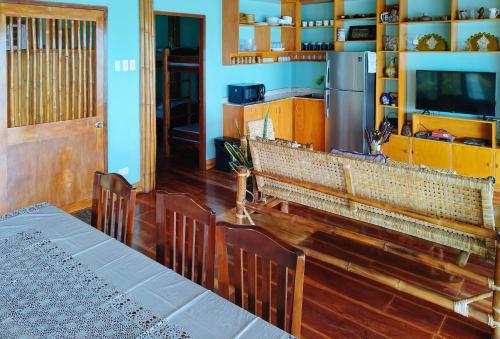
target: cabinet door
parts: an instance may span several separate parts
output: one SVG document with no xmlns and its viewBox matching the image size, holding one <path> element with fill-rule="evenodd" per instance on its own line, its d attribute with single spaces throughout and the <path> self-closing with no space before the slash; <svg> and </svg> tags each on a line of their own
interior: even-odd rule
<svg viewBox="0 0 500 339">
<path fill-rule="evenodd" d="M 396 161 L 410 163 L 410 151 L 411 147 L 410 138 L 405 136 L 391 135 L 389 142 L 382 145 L 382 153 L 387 156 L 392 160 Z"/>
<path fill-rule="evenodd" d="M 273 102 L 269 105 L 270 117 L 272 121 L 276 138 L 280 139 L 289 140 L 293 140 L 293 99 L 287 99 Z"/>
<path fill-rule="evenodd" d="M 325 124 L 324 101 L 320 100 L 295 99 L 294 104 L 294 138 L 298 143 L 305 144 L 312 143 L 315 150 L 321 151 L 325 151 Z"/>
<path fill-rule="evenodd" d="M 411 154 L 411 160 L 413 164 L 419 165 L 423 165 L 434 168 L 441 169 L 452 169 L 452 155 L 451 144 L 446 142 L 435 141 L 416 138 L 412 138 L 411 143 L 412 147 Z"/>
<path fill-rule="evenodd" d="M 495 153 L 495 169 L 496 187 L 499 188 L 500 186 L 500 149 L 494 151 Z"/>
<path fill-rule="evenodd" d="M 495 175 L 493 166 L 494 158 L 494 150 L 489 148 L 456 144 L 452 145 L 453 154 L 452 158 L 453 168 L 457 173 L 469 176 L 478 177 L 486 177 Z"/>
</svg>

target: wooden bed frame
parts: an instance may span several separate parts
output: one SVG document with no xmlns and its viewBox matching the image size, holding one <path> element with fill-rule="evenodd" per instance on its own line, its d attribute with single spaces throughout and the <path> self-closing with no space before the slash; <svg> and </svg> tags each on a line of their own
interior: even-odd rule
<svg viewBox="0 0 500 339">
<path fill-rule="evenodd" d="M 172 83 L 170 75 L 173 73 L 194 73 L 199 74 L 200 70 L 199 55 L 172 55 L 170 49 L 164 49 L 162 60 L 163 94 L 163 107 L 164 111 L 163 126 L 163 142 L 164 156 L 167 157 L 170 155 L 170 141 L 171 113 L 171 101 L 177 99 L 171 97 L 171 85 Z M 188 82 L 188 94 L 186 98 L 177 98 L 180 99 L 186 99 L 188 106 L 188 124 L 191 120 L 192 110 L 192 100 L 191 83 L 190 79 L 185 81 Z M 195 145 L 197 149 L 200 141 L 198 140 L 192 140 L 191 145 Z"/>
<path fill-rule="evenodd" d="M 247 218 L 252 224 L 254 217 L 258 221 L 261 215 L 275 218 L 269 224 L 278 224 L 279 234 L 304 251 L 306 255 L 417 297 L 488 325 L 494 329 L 493 336 L 500 339 L 500 258 L 499 235 L 496 230 L 493 206 L 493 183 L 491 179 L 474 179 L 397 163 L 383 164 L 302 149 L 295 149 L 266 141 L 251 140 L 250 145 L 254 166 L 252 171 L 239 167 L 237 174 L 237 190 L 235 220 L 242 225 Z M 363 266 L 305 247 L 302 243 L 304 236 L 298 236 L 299 229 L 311 233 L 311 229 L 322 231 L 391 253 L 403 259 L 409 259 L 446 273 L 470 279 L 484 287 L 487 292 L 457 300 L 375 269 Z M 390 203 L 392 191 L 396 194 L 404 188 L 395 187 L 375 193 L 376 198 L 366 196 L 367 187 L 356 187 L 361 172 L 377 169 L 367 175 L 391 176 L 391 180 L 401 179 L 406 175 L 416 181 L 415 185 L 424 181 L 431 185 L 435 183 L 467 195 L 464 199 L 476 199 L 476 211 L 482 223 L 476 224 L 462 221 L 458 215 L 456 219 L 439 217 L 420 209 Z M 403 233 L 442 245 L 455 248 L 461 251 L 455 264 L 422 252 L 418 252 L 384 240 L 288 213 L 288 201 L 314 208 L 320 211 L 337 215 L 330 207 L 338 202 L 345 213 L 340 216 L 367 222 L 362 215 L 371 210 L 380 213 L 380 219 L 368 223 L 398 231 L 390 226 L 391 222 L 410 224 Z M 495 262 L 494 276 L 486 276 L 469 270 L 465 267 L 471 252 Z M 341 188 L 322 184 L 323 178 L 304 175 L 322 169 L 332 170 L 332 176 L 338 175 Z M 449 232 L 450 239 L 433 240 L 422 236 L 418 229 L 425 226 L 432 230 Z M 250 175 L 254 176 L 257 187 L 253 192 L 261 198 L 246 201 L 247 179 Z M 483 301 L 492 297 L 492 313 L 467 306 L 475 301 Z M 467 238 L 485 242 L 484 252 L 467 243 Z M 335 165 L 344 170 L 333 175 Z M 282 167 L 288 167 L 288 174 L 283 175 Z M 315 205 L 315 200 L 331 203 Z M 415 231 L 411 227 L 411 223 L 415 223 Z M 307 198 L 314 202 L 308 203 Z"/>
</svg>

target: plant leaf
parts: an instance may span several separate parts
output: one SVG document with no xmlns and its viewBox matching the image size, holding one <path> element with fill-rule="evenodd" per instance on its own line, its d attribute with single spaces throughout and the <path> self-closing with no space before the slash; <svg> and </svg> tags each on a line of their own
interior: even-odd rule
<svg viewBox="0 0 500 339">
<path fill-rule="evenodd" d="M 263 135 L 263 139 L 266 140 L 268 139 L 267 132 L 268 128 L 268 124 L 270 112 L 269 107 L 266 112 L 264 120 Z"/>
</svg>

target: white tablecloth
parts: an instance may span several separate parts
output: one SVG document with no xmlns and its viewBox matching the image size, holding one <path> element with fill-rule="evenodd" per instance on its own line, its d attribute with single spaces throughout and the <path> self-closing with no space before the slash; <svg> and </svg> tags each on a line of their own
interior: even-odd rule
<svg viewBox="0 0 500 339">
<path fill-rule="evenodd" d="M 31 208 L 0 217 L 0 239 L 5 239 L 21 232 L 39 231 L 45 239 L 52 241 L 59 248 L 72 257 L 141 306 L 148 309 L 160 318 L 187 331 L 192 338 L 289 338 L 288 334 L 283 331 L 172 271 L 134 250 L 98 231 L 68 214 L 48 204 L 41 204 L 35 208 Z M 0 328 L 0 333 L 5 333 L 4 329 Z"/>
</svg>

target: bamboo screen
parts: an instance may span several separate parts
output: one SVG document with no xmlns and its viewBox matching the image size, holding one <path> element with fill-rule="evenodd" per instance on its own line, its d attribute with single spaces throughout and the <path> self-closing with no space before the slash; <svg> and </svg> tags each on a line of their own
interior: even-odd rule
<svg viewBox="0 0 500 339">
<path fill-rule="evenodd" d="M 92 117 L 96 115 L 96 101 L 95 66 L 96 61 L 95 44 L 95 33 L 96 25 L 95 21 L 89 21 L 6 16 L 7 63 L 8 123 L 9 128 Z"/>
</svg>

